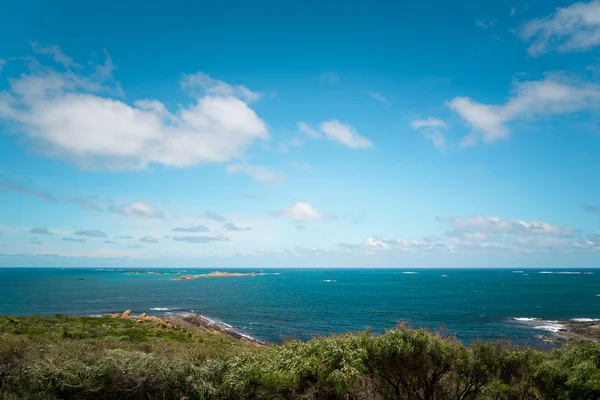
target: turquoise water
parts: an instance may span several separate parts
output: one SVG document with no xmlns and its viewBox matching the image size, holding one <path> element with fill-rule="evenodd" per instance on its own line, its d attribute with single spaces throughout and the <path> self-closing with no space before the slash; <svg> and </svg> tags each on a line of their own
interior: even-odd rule
<svg viewBox="0 0 600 400">
<path fill-rule="evenodd" d="M 553 321 L 574 318 L 600 318 L 600 270 L 458 270 L 454 269 L 402 270 L 372 269 L 349 270 L 331 269 L 298 269 L 264 270 L 262 276 L 209 278 L 190 281 L 175 281 L 171 275 L 129 275 L 127 270 L 63 269 L 16 269 L 0 268 L 0 315 L 52 315 L 57 314 L 98 315 L 131 309 L 135 313 L 145 312 L 156 315 L 193 312 L 230 324 L 239 331 L 261 340 L 275 342 L 290 338 L 306 339 L 316 334 L 342 333 L 370 327 L 376 331 L 382 331 L 404 320 L 414 327 L 445 328 L 464 340 L 505 340 L 532 345 L 543 345 L 537 335 L 548 334 L 559 326 Z M 214 271 L 207 269 L 188 270 L 188 274 Z M 538 318 L 525 321 L 514 318 Z"/>
</svg>

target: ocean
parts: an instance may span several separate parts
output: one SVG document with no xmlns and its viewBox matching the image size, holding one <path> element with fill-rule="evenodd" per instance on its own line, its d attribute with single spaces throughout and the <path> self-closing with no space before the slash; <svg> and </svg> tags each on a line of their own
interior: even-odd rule
<svg viewBox="0 0 600 400">
<path fill-rule="evenodd" d="M 405 321 L 410 327 L 422 327 L 456 334 L 462 340 L 506 341 L 533 346 L 544 346 L 542 335 L 550 335 L 561 327 L 558 321 L 576 318 L 600 318 L 600 270 L 476 269 L 279 269 L 251 270 L 261 272 L 258 276 L 205 278 L 189 281 L 176 281 L 173 275 L 129 274 L 140 269 L 0 268 L 0 315 L 102 315 L 131 309 L 134 314 L 145 312 L 151 315 L 166 315 L 194 313 L 231 325 L 237 331 L 266 342 L 279 342 L 291 338 L 308 339 L 313 336 L 361 330 L 368 327 L 374 331 L 383 331 Z M 171 268 L 146 270 L 198 274 L 211 272 L 215 269 L 183 269 Z"/>
</svg>

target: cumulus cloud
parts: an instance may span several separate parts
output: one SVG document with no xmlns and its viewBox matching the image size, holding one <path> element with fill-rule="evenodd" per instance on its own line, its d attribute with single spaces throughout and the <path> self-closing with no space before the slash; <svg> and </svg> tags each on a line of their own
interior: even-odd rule
<svg viewBox="0 0 600 400">
<path fill-rule="evenodd" d="M 83 243 L 87 242 L 86 239 L 82 239 L 76 238 L 66 237 L 68 238 L 62 238 L 63 241 L 77 243 Z"/>
<path fill-rule="evenodd" d="M 410 125 L 414 129 L 420 132 L 427 139 L 431 140 L 435 148 L 442 151 L 446 148 L 447 144 L 445 132 L 448 128 L 445 122 L 437 118 L 433 117 L 428 117 L 427 119 L 415 120 L 411 121 Z"/>
<path fill-rule="evenodd" d="M 183 74 L 180 84 L 182 88 L 187 91 L 193 91 L 197 89 L 202 89 L 205 94 L 210 95 L 226 97 L 236 97 L 249 102 L 254 102 L 260 99 L 262 94 L 254 92 L 242 85 L 233 85 L 220 80 L 215 79 L 202 72 L 197 72 L 193 74 Z"/>
<path fill-rule="evenodd" d="M 319 211 L 314 208 L 309 204 L 304 202 L 297 202 L 297 203 L 288 208 L 276 211 L 271 214 L 275 216 L 288 219 L 296 221 L 325 221 L 332 220 L 338 218 L 333 214 L 327 213 Z"/>
<path fill-rule="evenodd" d="M 37 234 L 52 235 L 52 233 L 49 229 L 45 228 L 37 227 L 39 228 L 32 228 L 29 232 L 33 234 Z"/>
<path fill-rule="evenodd" d="M 53 158 L 59 158 L 86 168 L 116 170 L 145 168 L 152 163 L 173 167 L 188 167 L 204 163 L 222 163 L 240 157 L 253 142 L 269 138 L 266 125 L 249 106 L 247 102 L 254 95 L 240 86 L 230 86 L 231 90 L 226 90 L 227 85 L 204 75 L 205 95 L 194 98 L 191 104 L 181 106 L 176 112 L 170 112 L 162 102 L 152 99 L 140 99 L 130 104 L 118 98 L 121 88 L 108 85 L 106 77 L 99 76 L 97 67 L 93 73 L 84 73 L 86 69 L 63 72 L 37 63 L 35 68 L 9 80 L 9 89 L 0 93 L 0 121 L 8 122 L 27 138 L 34 148 Z M 182 85 L 186 87 L 198 83 L 197 74 L 195 79 L 185 75 Z M 70 60 L 61 58 L 63 64 L 71 64 Z"/>
<path fill-rule="evenodd" d="M 138 239 L 138 241 L 145 243 L 154 244 L 159 242 L 157 239 L 151 236 L 146 236 Z"/>
<path fill-rule="evenodd" d="M 565 114 L 597 109 L 600 104 L 600 85 L 594 82 L 583 82 L 563 74 L 550 74 L 542 80 L 519 82 L 514 85 L 512 96 L 503 104 L 481 104 L 467 97 L 456 97 L 447 103 L 448 107 L 459 114 L 466 123 L 472 128 L 472 132 L 463 140 L 462 146 L 471 146 L 477 144 L 480 140 L 486 143 L 490 143 L 505 138 L 509 135 L 509 129 L 507 125 L 518 120 L 541 118 L 553 115 Z"/>
<path fill-rule="evenodd" d="M 174 236 L 173 239 L 175 241 L 185 242 L 199 244 L 203 244 L 217 241 L 217 242 L 221 241 L 221 242 L 231 240 L 227 236 L 223 235 L 219 235 L 215 236 Z"/>
<path fill-rule="evenodd" d="M 40 240 L 35 239 L 31 239 L 29 243 L 35 245 L 40 245 L 43 243 L 39 241 Z"/>
<path fill-rule="evenodd" d="M 118 236 L 115 238 L 120 239 L 131 239 L 134 237 L 130 236 Z"/>
<path fill-rule="evenodd" d="M 235 163 L 227 166 L 226 171 L 230 174 L 236 174 L 241 173 L 245 174 L 258 181 L 262 183 L 269 184 L 280 184 L 285 180 L 285 176 L 277 172 L 271 170 L 263 166 L 252 165 L 248 164 L 240 163 Z"/>
<path fill-rule="evenodd" d="M 105 240 L 104 243 L 109 244 L 115 244 L 115 242 L 111 240 Z"/>
<path fill-rule="evenodd" d="M 236 225 L 233 223 L 227 223 L 223 225 L 223 230 L 228 231 L 239 231 L 237 232 L 244 231 L 249 231 L 253 229 L 250 227 L 240 227 Z"/>
<path fill-rule="evenodd" d="M 201 218 L 204 218 L 212 220 L 218 222 L 224 222 L 227 220 L 223 216 L 215 212 L 211 211 L 208 211 L 200 215 Z"/>
<path fill-rule="evenodd" d="M 210 229 L 203 225 L 192 225 L 194 226 L 186 227 L 177 227 L 172 229 L 173 232 L 182 232 L 195 233 L 210 232 Z"/>
<path fill-rule="evenodd" d="M 373 146 L 369 139 L 360 136 L 352 126 L 348 124 L 342 123 L 336 120 L 329 120 L 321 123 L 318 130 L 317 130 L 306 123 L 301 121 L 297 123 L 299 131 L 310 138 L 314 139 L 325 138 L 341 145 L 354 149 L 360 149 L 369 148 Z"/>
<path fill-rule="evenodd" d="M 35 190 L 25 186 L 13 182 L 5 181 L 0 181 L 0 189 L 5 189 L 3 190 L 11 191 L 25 195 L 33 196 L 45 201 L 49 201 L 53 202 L 57 200 L 53 196 L 46 192 L 40 191 Z M 0 116 L 1 114 L 1 100 L 0 98 Z"/>
<path fill-rule="evenodd" d="M 110 205 L 106 208 L 111 212 L 127 216 L 143 217 L 148 218 L 164 218 L 164 215 L 162 211 L 148 204 L 141 202 L 133 202 L 133 203 L 121 205 L 121 206 Z"/>
<path fill-rule="evenodd" d="M 544 18 L 532 20 L 526 23 L 519 32 L 522 39 L 530 43 L 528 50 L 530 55 L 536 57 L 552 51 L 563 53 L 589 50 L 596 46 L 600 45 L 600 0 L 596 0 L 588 2 L 577 2 L 565 8 L 557 8 L 556 12 Z"/>
</svg>

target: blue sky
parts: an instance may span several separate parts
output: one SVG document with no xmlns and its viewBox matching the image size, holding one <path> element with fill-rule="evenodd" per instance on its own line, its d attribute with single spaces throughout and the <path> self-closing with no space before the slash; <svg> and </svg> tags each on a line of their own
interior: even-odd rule
<svg viewBox="0 0 600 400">
<path fill-rule="evenodd" d="M 360 2 L 180 2 L 176 3 L 131 1 L 116 5 L 68 1 L 24 1 L 5 5 L 0 21 L 0 266 L 395 267 L 599 267 L 600 228 L 600 2 L 536 1 Z"/>
</svg>

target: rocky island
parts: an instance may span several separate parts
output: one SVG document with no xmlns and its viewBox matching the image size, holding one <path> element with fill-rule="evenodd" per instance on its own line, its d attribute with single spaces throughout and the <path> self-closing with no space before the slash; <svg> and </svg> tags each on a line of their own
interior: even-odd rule
<svg viewBox="0 0 600 400">
<path fill-rule="evenodd" d="M 209 273 L 196 275 L 190 274 L 174 278 L 176 280 L 185 281 L 199 279 L 203 278 L 220 277 L 243 277 L 256 276 L 260 274 L 258 272 L 242 273 L 223 272 L 219 271 Z"/>
</svg>

